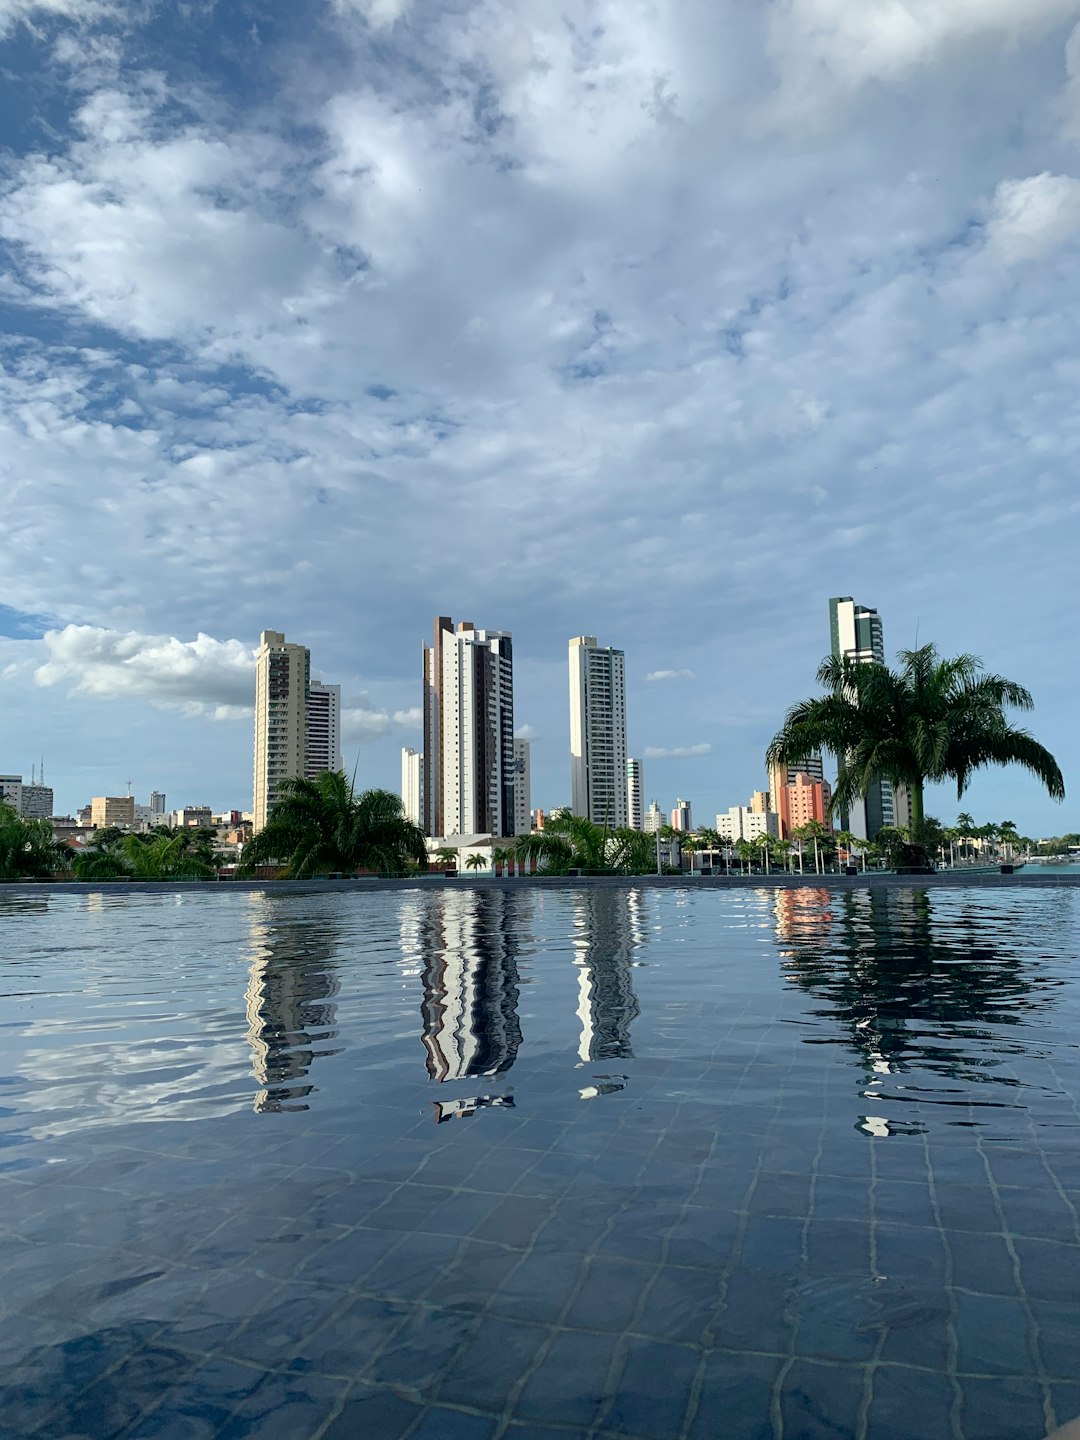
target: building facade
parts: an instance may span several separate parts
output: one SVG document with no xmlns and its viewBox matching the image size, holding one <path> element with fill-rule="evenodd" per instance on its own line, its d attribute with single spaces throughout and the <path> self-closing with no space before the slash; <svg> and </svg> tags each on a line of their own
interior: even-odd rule
<svg viewBox="0 0 1080 1440">
<path fill-rule="evenodd" d="M 422 768 L 424 831 L 432 837 L 468 834 L 510 835 L 515 823 L 515 779 L 512 636 L 506 632 L 478 630 L 471 622 L 460 622 L 455 631 L 449 617 L 436 618 L 432 646 L 424 646 L 424 745 Z"/>
<path fill-rule="evenodd" d="M 513 835 L 518 836 L 530 834 L 531 827 L 531 744 L 527 739 L 514 738 L 514 820 Z"/>
<path fill-rule="evenodd" d="M 581 636 L 569 640 L 570 746 L 571 752 L 571 811 L 598 824 L 614 828 L 628 826 L 627 761 L 625 689 L 625 660 L 623 651 L 598 645 L 595 637 Z"/>
<path fill-rule="evenodd" d="M 670 822 L 673 829 L 682 832 L 689 832 L 693 830 L 691 802 L 679 798 L 676 803 L 671 813 Z"/>
<path fill-rule="evenodd" d="M 287 643 L 282 632 L 262 631 L 256 659 L 253 828 L 255 834 L 265 827 L 270 811 L 279 798 L 281 782 L 305 775 L 307 693 L 310 683 L 310 654 L 305 646 Z"/>
<path fill-rule="evenodd" d="M 130 827 L 135 824 L 136 816 L 135 812 L 136 808 L 134 797 L 129 795 L 116 797 L 109 796 L 91 798 L 91 824 L 95 829 L 115 826 Z"/>
<path fill-rule="evenodd" d="M 846 656 L 863 663 L 870 661 L 885 664 L 882 621 L 876 610 L 858 604 L 850 597 L 835 597 L 829 600 L 831 653 L 835 658 Z M 883 826 L 893 826 L 896 822 L 893 788 L 887 780 L 882 779 L 872 783 L 863 799 L 856 801 L 849 814 L 840 816 L 841 828 L 849 830 L 860 839 L 872 840 Z"/>
<path fill-rule="evenodd" d="M 305 702 L 305 776 L 311 780 L 324 771 L 339 772 L 342 768 L 341 735 L 341 686 L 326 684 L 320 681 L 311 681 L 308 687 Z"/>
<path fill-rule="evenodd" d="M 755 810 L 749 806 L 737 806 L 716 815 L 716 832 L 725 843 L 734 843 L 740 840 L 754 841 L 767 835 L 774 838 L 780 838 L 779 818 L 775 812 Z"/>
<path fill-rule="evenodd" d="M 794 833 L 809 823 L 816 822 L 828 830 L 832 830 L 831 805 L 831 788 L 826 780 L 813 780 L 809 775 L 800 772 L 795 774 L 780 794 L 780 833 L 782 838 L 791 839 Z"/>
<path fill-rule="evenodd" d="M 412 747 L 403 747 L 401 751 L 401 791 L 403 810 L 406 819 L 422 827 L 424 810 L 423 787 L 423 755 Z"/>
<path fill-rule="evenodd" d="M 149 807 L 152 813 L 159 816 L 164 816 L 166 804 L 166 796 L 164 792 L 152 791 L 150 795 L 150 800 Z"/>
<path fill-rule="evenodd" d="M 643 776 L 641 759 L 627 758 L 627 798 L 628 824 L 631 829 L 642 831 L 644 823 L 643 798 Z"/>
<path fill-rule="evenodd" d="M 27 819 L 50 819 L 53 813 L 54 793 L 52 788 L 42 783 L 23 784 L 22 793 L 21 815 Z"/>
<path fill-rule="evenodd" d="M 0 800 L 21 815 L 23 782 L 21 775 L 0 775 Z"/>
<path fill-rule="evenodd" d="M 660 830 L 666 822 L 663 813 L 655 799 L 653 799 L 643 817 L 642 829 L 647 833 L 654 833 Z"/>
</svg>

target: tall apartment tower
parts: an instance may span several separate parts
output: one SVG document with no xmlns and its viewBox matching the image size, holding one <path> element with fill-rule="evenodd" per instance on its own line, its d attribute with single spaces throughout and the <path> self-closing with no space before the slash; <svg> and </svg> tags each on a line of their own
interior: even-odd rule
<svg viewBox="0 0 1080 1440">
<path fill-rule="evenodd" d="M 876 610 L 856 604 L 851 597 L 835 597 L 829 600 L 831 653 L 835 657 L 848 656 L 860 662 L 874 661 L 885 663 L 882 622 Z M 841 828 L 849 830 L 859 838 L 872 840 L 882 826 L 891 826 L 896 823 L 893 788 L 887 780 L 879 780 L 870 786 L 864 799 L 856 802 L 850 814 L 840 816 Z"/>
<path fill-rule="evenodd" d="M 514 738 L 514 823 L 513 832 L 515 836 L 528 835 L 531 830 L 531 744 L 527 739 Z"/>
<path fill-rule="evenodd" d="M 256 662 L 253 831 L 257 834 L 265 825 L 271 809 L 279 797 L 279 787 L 284 780 L 304 776 L 305 769 L 307 694 L 310 683 L 310 653 L 304 646 L 286 643 L 284 633 L 262 631 Z"/>
<path fill-rule="evenodd" d="M 596 637 L 582 636 L 569 640 L 570 736 L 571 760 L 571 812 L 605 826 L 626 827 L 628 823 L 626 718 L 625 713 L 625 663 L 623 650 L 598 646 Z"/>
<path fill-rule="evenodd" d="M 319 681 L 311 681 L 307 687 L 305 719 L 305 777 L 312 779 L 323 771 L 340 771 L 342 767 L 341 738 L 341 693 L 339 685 L 329 685 Z"/>
<path fill-rule="evenodd" d="M 150 795 L 149 809 L 154 816 L 159 816 L 163 817 L 165 813 L 166 795 L 164 792 L 152 791 Z"/>
<path fill-rule="evenodd" d="M 627 792 L 628 824 L 631 829 L 642 831 L 644 821 L 642 761 L 636 758 L 627 758 Z"/>
<path fill-rule="evenodd" d="M 470 622 L 460 622 L 455 631 L 449 617 L 436 618 L 432 645 L 423 647 L 424 684 L 423 827 L 428 836 L 475 834 L 509 835 L 515 822 L 514 784 L 513 655 L 510 633 L 479 630 Z"/>
<path fill-rule="evenodd" d="M 424 808 L 423 795 L 423 755 L 413 748 L 403 747 L 401 753 L 401 793 L 405 817 L 415 824 L 422 825 Z"/>
</svg>

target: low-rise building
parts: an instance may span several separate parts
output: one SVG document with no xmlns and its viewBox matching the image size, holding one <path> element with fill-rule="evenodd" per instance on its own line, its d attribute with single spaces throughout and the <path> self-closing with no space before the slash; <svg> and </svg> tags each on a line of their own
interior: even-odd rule
<svg viewBox="0 0 1080 1440">
<path fill-rule="evenodd" d="M 743 840 L 754 841 L 766 836 L 779 838 L 779 817 L 772 811 L 756 811 L 749 806 L 737 806 L 716 815 L 716 830 L 721 839 L 729 844 Z"/>
<path fill-rule="evenodd" d="M 92 798 L 90 808 L 90 823 L 94 828 L 123 827 L 132 827 L 135 823 L 135 802 L 133 796 L 104 796 Z"/>
</svg>

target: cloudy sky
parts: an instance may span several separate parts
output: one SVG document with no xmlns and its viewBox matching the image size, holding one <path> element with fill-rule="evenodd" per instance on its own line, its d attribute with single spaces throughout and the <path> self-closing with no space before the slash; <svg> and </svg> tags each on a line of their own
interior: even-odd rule
<svg viewBox="0 0 1080 1440">
<path fill-rule="evenodd" d="M 400 746 L 417 743 L 420 647 L 437 612 L 514 632 L 517 719 L 534 737 L 534 804 L 568 799 L 566 640 L 584 632 L 626 649 L 631 752 L 646 756 L 645 798 L 691 798 L 700 821 L 762 784 L 761 753 L 788 704 L 808 694 L 828 639 L 827 597 L 844 593 L 881 610 L 889 652 L 922 639 L 975 654 L 1035 692 L 1033 728 L 1073 778 L 1077 757 L 1077 547 L 1080 540 L 1080 0 L 220 0 L 0 0 L 0 501 L 0 771 L 27 773 L 42 754 L 63 810 L 100 793 L 165 789 L 171 804 L 251 805 L 251 652 L 263 627 L 310 645 L 314 673 L 344 685 L 348 756 L 362 783 L 398 786 Z M 1038 834 L 1080 828 L 1080 810 L 1052 805 L 1020 771 L 978 779 L 965 808 Z M 958 806 L 948 794 L 930 806 L 951 821 Z"/>
</svg>

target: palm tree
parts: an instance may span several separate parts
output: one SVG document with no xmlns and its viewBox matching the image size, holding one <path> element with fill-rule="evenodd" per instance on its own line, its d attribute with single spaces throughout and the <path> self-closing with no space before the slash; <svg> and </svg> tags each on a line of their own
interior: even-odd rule
<svg viewBox="0 0 1080 1440">
<path fill-rule="evenodd" d="M 838 777 L 832 800 L 833 810 L 844 813 L 880 778 L 909 791 L 913 842 L 919 845 L 924 819 L 924 784 L 952 779 L 962 797 L 976 771 L 988 765 L 1020 764 L 1041 781 L 1053 799 L 1065 797 L 1063 777 L 1055 758 L 1026 731 L 1008 723 L 1006 709 L 1030 711 L 1034 704 L 1028 691 L 1015 682 L 983 671 L 981 660 L 969 654 L 941 660 L 934 645 L 900 652 L 901 669 L 895 671 L 878 662 L 831 656 L 821 663 L 817 678 L 827 693 L 792 706 L 766 754 L 769 764 L 790 763 L 810 750 L 829 749 L 838 757 Z"/>
<path fill-rule="evenodd" d="M 735 851 L 739 859 L 743 866 L 744 873 L 748 872 L 750 863 L 754 858 L 756 853 L 754 844 L 750 841 L 744 838 L 740 838 L 735 844 Z"/>
<path fill-rule="evenodd" d="M 518 837 L 513 851 L 519 859 L 534 862 L 540 870 L 549 874 L 567 874 L 571 869 L 603 873 L 642 874 L 655 870 L 655 837 L 651 834 L 626 828 L 610 829 L 564 811 L 547 821 L 545 829 Z"/>
<path fill-rule="evenodd" d="M 304 878 L 332 872 L 354 873 L 359 867 L 388 875 L 404 875 L 410 864 L 423 865 L 426 861 L 426 840 L 420 828 L 405 818 L 400 797 L 386 790 L 372 789 L 357 793 L 345 772 L 324 772 L 313 779 L 295 778 L 282 783 L 282 796 L 272 809 L 266 826 L 245 847 L 240 873 L 249 873 L 256 865 L 282 861 L 290 878 Z"/>
<path fill-rule="evenodd" d="M 1013 847 L 1019 847 L 1020 839 L 1015 823 L 1010 820 L 1000 822 L 997 828 L 999 842 L 1004 845 L 1006 858 L 1011 860 Z"/>
<path fill-rule="evenodd" d="M 973 816 L 967 812 L 962 812 L 957 816 L 956 827 L 957 834 L 961 845 L 961 854 L 965 854 L 969 843 L 974 834 L 975 828 Z"/>
<path fill-rule="evenodd" d="M 471 851 L 467 857 L 465 863 L 467 869 L 474 871 L 485 868 L 485 858 L 477 851 Z"/>
<path fill-rule="evenodd" d="M 814 850 L 815 868 L 815 873 L 822 873 L 821 848 L 822 841 L 832 833 L 819 821 L 813 820 L 807 822 L 802 826 L 793 831 L 793 838 L 801 842 L 812 841 Z"/>
<path fill-rule="evenodd" d="M 51 878 L 57 871 L 66 870 L 71 862 L 71 852 L 68 846 L 54 839 L 52 827 L 48 821 L 26 819 L 19 815 L 11 805 L 0 801 L 0 880 Z"/>
<path fill-rule="evenodd" d="M 458 856 L 458 852 L 451 847 L 443 846 L 437 848 L 434 853 L 435 857 L 444 867 L 448 867 L 452 865 L 456 867 Z"/>
<path fill-rule="evenodd" d="M 514 852 L 512 848 L 503 846 L 494 848 L 491 855 L 493 868 L 498 867 L 498 875 L 504 874 L 504 867 L 506 867 L 505 873 L 509 874 L 509 866 L 514 858 Z"/>
<path fill-rule="evenodd" d="M 841 830 L 834 833 L 834 838 L 839 849 L 845 852 L 849 863 L 853 862 L 855 848 L 858 843 L 858 837 L 848 830 Z M 862 863 L 865 871 L 865 856 Z"/>
<path fill-rule="evenodd" d="M 703 848 L 700 838 L 697 834 L 680 832 L 680 850 L 688 855 L 690 863 L 689 867 L 691 876 L 694 872 L 694 856 L 697 851 Z"/>
</svg>

